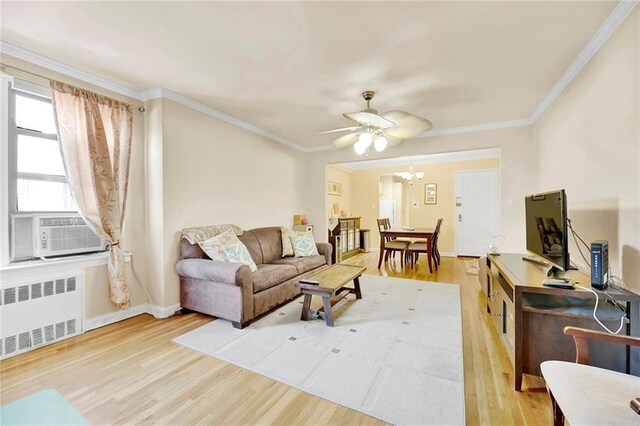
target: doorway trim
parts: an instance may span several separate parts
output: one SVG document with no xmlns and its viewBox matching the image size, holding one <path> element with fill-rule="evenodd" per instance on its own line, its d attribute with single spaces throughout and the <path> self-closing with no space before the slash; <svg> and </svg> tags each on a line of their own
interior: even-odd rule
<svg viewBox="0 0 640 426">
<path fill-rule="evenodd" d="M 454 222 L 454 253 L 457 258 L 459 255 L 458 239 L 459 235 L 459 222 L 456 217 L 457 213 L 456 205 L 457 183 L 459 175 L 472 173 L 492 171 L 497 172 L 498 178 L 498 193 L 497 214 L 498 232 L 500 232 L 502 223 L 501 224 L 502 192 L 502 180 L 501 167 L 496 168 L 488 168 L 470 169 L 455 171 L 454 174 L 454 187 L 453 208 L 454 214 L 452 219 Z"/>
</svg>

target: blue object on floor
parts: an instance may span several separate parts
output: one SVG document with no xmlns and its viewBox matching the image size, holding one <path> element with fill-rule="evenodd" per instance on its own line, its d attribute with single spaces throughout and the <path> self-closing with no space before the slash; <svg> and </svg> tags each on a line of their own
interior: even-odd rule
<svg viewBox="0 0 640 426">
<path fill-rule="evenodd" d="M 89 425 L 82 415 L 54 389 L 47 389 L 28 396 L 12 403 L 6 405 L 0 408 L 0 425 Z"/>
</svg>

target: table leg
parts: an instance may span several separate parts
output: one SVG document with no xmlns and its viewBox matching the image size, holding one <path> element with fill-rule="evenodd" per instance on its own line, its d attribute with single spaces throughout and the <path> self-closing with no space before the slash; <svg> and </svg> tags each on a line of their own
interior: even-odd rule
<svg viewBox="0 0 640 426">
<path fill-rule="evenodd" d="M 306 321 L 308 321 L 309 316 L 309 312 L 311 305 L 312 294 L 304 294 L 304 298 L 301 316 L 301 320 Z"/>
<path fill-rule="evenodd" d="M 381 235 L 380 238 L 380 247 L 379 254 L 378 269 L 382 268 L 381 267 L 384 254 L 385 250 L 384 249 L 385 244 L 384 240 L 384 236 Z"/>
<path fill-rule="evenodd" d="M 361 288 L 360 289 L 359 277 L 355 277 L 357 278 L 354 278 L 354 286 L 355 294 L 357 299 L 362 299 Z"/>
<path fill-rule="evenodd" d="M 332 327 L 334 327 L 334 323 L 332 315 L 332 309 L 330 299 L 331 298 L 327 296 L 323 296 L 324 318 L 325 316 L 326 325 Z"/>
</svg>

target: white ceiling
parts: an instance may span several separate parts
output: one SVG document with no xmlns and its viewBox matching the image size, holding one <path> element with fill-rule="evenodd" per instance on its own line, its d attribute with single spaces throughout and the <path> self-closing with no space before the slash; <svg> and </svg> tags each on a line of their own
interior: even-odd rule
<svg viewBox="0 0 640 426">
<path fill-rule="evenodd" d="M 400 108 L 432 120 L 435 130 L 528 118 L 617 4 L 613 2 L 305 2 L 293 3 L 253 2 L 2 2 L 0 36 L 3 40 L 83 70 L 141 90 L 164 87 L 308 148 L 330 144 L 333 135 L 318 135 L 314 132 L 351 124 L 340 114 L 364 108 L 359 94 L 365 89 L 378 92 L 372 106 L 381 112 Z"/>
</svg>

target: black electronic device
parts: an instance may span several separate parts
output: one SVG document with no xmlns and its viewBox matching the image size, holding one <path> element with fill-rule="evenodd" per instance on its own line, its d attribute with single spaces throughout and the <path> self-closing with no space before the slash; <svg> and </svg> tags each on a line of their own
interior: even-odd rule
<svg viewBox="0 0 640 426">
<path fill-rule="evenodd" d="M 548 278 L 543 281 L 543 285 L 547 287 L 565 289 L 569 290 L 570 289 L 574 289 L 575 287 L 574 283 L 570 279 L 566 278 Z"/>
<path fill-rule="evenodd" d="M 549 277 L 556 276 L 559 271 L 568 271 L 570 267 L 568 244 L 567 202 L 565 190 L 558 190 L 550 192 L 530 195 L 525 198 L 526 244 L 527 251 L 543 259 L 552 265 L 548 273 Z"/>
<path fill-rule="evenodd" d="M 599 240 L 591 243 L 591 281 L 592 287 L 602 290 L 607 287 L 609 279 L 609 270 L 608 247 L 608 241 L 604 240 Z"/>
</svg>

